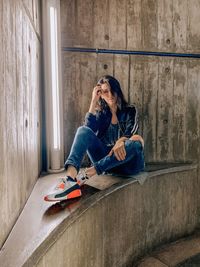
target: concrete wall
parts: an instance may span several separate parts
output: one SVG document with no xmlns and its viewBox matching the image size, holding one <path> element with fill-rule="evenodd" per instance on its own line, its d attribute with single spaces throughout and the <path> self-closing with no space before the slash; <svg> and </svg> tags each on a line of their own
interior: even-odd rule
<svg viewBox="0 0 200 267">
<path fill-rule="evenodd" d="M 22 1 L 18 0 L 8 0 L 4 1 L 0 1 L 0 96 L 0 197 L 0 209 L 1 213 L 0 226 L 0 248 L 13 226 L 27 199 L 34 185 L 40 171 L 41 158 L 40 153 L 40 132 L 41 128 L 40 107 L 41 81 L 41 41 L 40 18 L 40 0 L 31 1 L 27 0 Z"/>
<path fill-rule="evenodd" d="M 197 199 L 199 194 L 197 174 L 197 169 L 187 169 L 180 171 L 160 171 L 149 173 L 147 180 L 142 186 L 132 179 L 115 185 L 108 189 L 94 195 L 84 202 L 78 210 L 74 211 L 73 206 L 70 209 L 71 215 L 69 220 L 64 220 L 59 227 L 52 232 L 48 239 L 30 258 L 24 266 L 50 267 L 53 266 L 62 267 L 66 266 L 87 267 L 123 267 L 132 266 L 137 258 L 152 250 L 157 246 L 176 239 L 184 235 L 190 234 L 198 226 L 198 203 Z"/>
<path fill-rule="evenodd" d="M 68 153 L 77 127 L 82 123 L 90 102 L 92 90 L 98 78 L 104 74 L 114 75 L 120 82 L 128 101 L 137 105 L 140 116 L 140 132 L 144 137 L 146 145 L 145 150 L 146 161 L 181 161 L 190 160 L 200 163 L 200 59 L 146 56 L 79 53 L 63 52 L 64 121 L 65 157 Z M 113 49 L 175 52 L 180 53 L 200 53 L 200 27 L 198 27 L 198 10 L 200 6 L 200 0 L 171 1 L 167 0 L 148 1 L 144 0 L 132 1 L 128 0 L 90 1 L 83 1 L 79 0 L 73 1 L 61 0 L 62 47 L 83 47 Z"/>
<path fill-rule="evenodd" d="M 96 0 L 97 1 L 88 0 L 84 1 L 80 0 L 68 1 L 70 0 L 61 0 L 62 22 L 62 31 L 63 35 L 62 40 L 64 46 L 72 46 L 117 49 L 140 50 L 186 52 L 186 51 L 195 52 L 200 52 L 200 32 L 198 24 L 199 20 L 198 10 L 200 7 L 200 0 L 178 0 L 174 1 L 170 0 L 108 0 L 104 1 Z"/>
<path fill-rule="evenodd" d="M 65 156 L 68 155 L 77 127 L 82 123 L 90 102 L 92 90 L 98 78 L 105 74 L 114 75 L 120 82 L 128 102 L 136 104 L 139 110 L 140 132 L 145 140 L 145 157 L 147 162 L 156 161 L 174 162 L 179 161 L 190 161 L 198 163 L 198 178 L 199 180 L 200 153 L 200 59 L 187 58 L 125 55 L 63 52 L 63 78 L 64 100 L 64 132 Z M 152 1 L 148 0 L 115 0 L 101 1 L 61 0 L 62 47 L 94 48 L 162 52 L 187 53 L 200 53 L 200 32 L 198 11 L 200 6 L 200 0 L 184 1 L 161 0 Z M 167 214 L 159 200 L 151 201 L 155 209 L 152 219 L 145 217 L 147 225 L 142 224 L 143 216 L 152 210 L 144 205 L 136 213 L 137 207 L 133 204 L 136 199 L 131 203 L 127 202 L 121 209 L 122 214 L 112 214 L 115 234 L 111 228 L 104 235 L 105 242 L 101 240 L 101 234 L 97 231 L 104 231 L 101 224 L 94 216 L 94 221 L 83 229 L 77 225 L 73 236 L 69 229 L 60 240 L 49 252 L 41 266 L 46 267 L 53 259 L 54 253 L 63 250 L 68 251 L 75 237 L 77 243 L 72 245 L 72 250 L 84 251 L 75 261 L 78 267 L 83 259 L 83 266 L 126 266 L 123 262 L 109 262 L 109 254 L 115 252 L 116 259 L 124 245 L 123 241 L 128 240 L 130 235 L 146 233 L 146 226 L 152 234 L 154 245 L 162 237 L 161 232 L 152 229 L 162 222 L 158 220 L 159 215 L 164 218 Z M 185 198 L 177 200 L 176 205 L 173 199 L 173 191 L 176 186 L 171 190 L 167 187 L 170 181 L 163 179 L 159 181 L 155 180 L 154 189 L 158 195 L 162 192 L 164 198 L 169 200 L 168 207 L 172 225 L 179 223 L 190 215 L 190 202 L 196 201 L 197 209 L 199 213 L 200 204 L 198 194 L 195 190 L 199 190 L 199 182 L 196 181 L 196 188 L 192 188 L 196 197 L 188 202 L 188 209 L 184 209 Z M 136 217 L 132 217 L 126 220 L 132 225 L 132 232 L 127 232 L 127 237 L 111 248 L 107 244 L 109 237 L 118 242 L 118 228 L 114 227 L 114 222 L 120 220 L 127 205 L 133 205 L 132 210 Z M 134 250 L 139 252 L 143 247 L 149 247 L 148 238 L 142 246 L 140 239 L 132 239 L 136 244 Z M 147 202 L 152 197 L 149 187 L 138 197 Z M 179 220 L 172 211 L 175 207 L 181 211 L 182 207 L 185 215 Z M 99 207 L 94 211 L 98 219 L 98 211 L 104 218 L 104 227 L 106 223 L 106 215 Z M 181 185 L 177 189 L 180 195 L 184 194 L 185 185 Z M 165 242 L 173 232 L 169 226 L 166 236 Z M 63 261 L 59 266 L 63 266 L 67 261 L 68 254 L 65 254 Z M 85 262 L 84 255 L 88 255 L 89 265 Z M 94 246 L 99 248 L 103 255 L 99 255 L 99 250 L 94 250 Z M 116 201 L 110 207 L 108 202 L 111 214 Z M 98 241 L 92 244 L 94 235 Z M 90 257 L 89 250 L 91 250 L 93 256 Z M 92 231 L 91 237 L 88 228 Z M 84 238 L 90 241 L 85 243 Z M 174 228 L 179 229 L 178 224 Z M 133 256 L 135 252 L 131 252 Z"/>
</svg>

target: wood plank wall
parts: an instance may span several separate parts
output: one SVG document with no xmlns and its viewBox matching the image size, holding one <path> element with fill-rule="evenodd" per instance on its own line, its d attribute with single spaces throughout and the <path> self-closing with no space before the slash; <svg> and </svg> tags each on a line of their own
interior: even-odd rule
<svg viewBox="0 0 200 267">
<path fill-rule="evenodd" d="M 82 123 L 90 101 L 92 89 L 99 77 L 104 74 L 114 75 L 120 82 L 127 98 L 130 103 L 135 103 L 139 109 L 140 119 L 140 132 L 145 138 L 145 155 L 146 161 L 191 161 L 200 163 L 200 63 L 200 59 L 146 56 L 101 54 L 62 52 L 63 64 L 64 116 L 65 156 L 67 156 L 77 127 Z M 200 0 L 161 0 L 113 0 L 101 1 L 61 0 L 61 15 L 62 47 L 86 47 L 95 48 L 173 52 L 180 53 L 200 53 L 200 32 L 198 11 L 200 7 Z"/>
<path fill-rule="evenodd" d="M 40 11 L 39 0 L 30 1 L 10 0 L 5 1 L 0 1 L 0 77 L 1 82 L 0 87 L 0 143 L 1 147 L 0 156 L 0 209 L 1 213 L 0 222 L 0 248 L 13 226 L 27 199 L 40 172 L 41 161 L 40 144 L 40 135 L 41 127 L 40 110 L 41 66 L 41 54 Z"/>
</svg>

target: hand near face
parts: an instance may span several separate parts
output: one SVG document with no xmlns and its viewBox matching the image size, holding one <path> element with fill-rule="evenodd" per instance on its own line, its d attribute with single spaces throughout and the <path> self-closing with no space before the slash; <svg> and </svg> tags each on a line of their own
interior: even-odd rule
<svg viewBox="0 0 200 267">
<path fill-rule="evenodd" d="M 94 87 L 92 94 L 92 98 L 91 103 L 89 108 L 89 112 L 93 114 L 96 114 L 96 109 L 98 109 L 98 102 L 101 96 L 101 86 L 98 85 Z"/>
<path fill-rule="evenodd" d="M 96 104 L 98 102 L 101 95 L 101 87 L 102 86 L 98 85 L 94 87 L 92 94 L 92 102 Z"/>
</svg>

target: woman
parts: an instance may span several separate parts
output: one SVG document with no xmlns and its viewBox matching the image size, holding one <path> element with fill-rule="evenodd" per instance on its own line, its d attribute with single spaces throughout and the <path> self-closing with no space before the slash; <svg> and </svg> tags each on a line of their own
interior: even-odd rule
<svg viewBox="0 0 200 267">
<path fill-rule="evenodd" d="M 107 172 L 113 172 L 125 175 L 134 175 L 144 170 L 144 162 L 143 149 L 144 143 L 142 137 L 137 134 L 138 127 L 137 118 L 137 112 L 135 106 L 129 106 L 125 100 L 119 83 L 114 77 L 107 75 L 100 79 L 96 86 L 93 90 L 91 103 L 88 111 L 85 117 L 85 121 L 84 126 L 79 127 L 76 133 L 71 149 L 70 153 L 65 163 L 66 175 L 56 188 L 54 192 L 44 197 L 45 201 L 57 201 L 64 200 L 81 196 L 81 186 L 86 180 L 95 175 Z M 78 175 L 82 160 L 86 151 L 93 165 L 92 167 L 86 169 L 84 175 Z"/>
</svg>

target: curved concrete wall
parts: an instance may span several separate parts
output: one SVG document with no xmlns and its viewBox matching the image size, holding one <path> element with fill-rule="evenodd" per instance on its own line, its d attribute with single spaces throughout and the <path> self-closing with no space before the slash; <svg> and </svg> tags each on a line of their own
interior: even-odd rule
<svg viewBox="0 0 200 267">
<path fill-rule="evenodd" d="M 95 194 L 84 202 L 83 205 L 62 222 L 48 237 L 23 266 L 49 267 L 54 266 L 61 267 L 65 266 L 88 267 L 129 266 L 140 256 L 158 246 L 162 244 L 176 239 L 192 232 L 197 225 L 198 191 L 197 169 L 191 167 L 188 168 L 180 167 L 179 168 L 152 172 L 147 174 L 147 181 L 142 185 L 131 179 L 115 185 L 108 189 Z"/>
</svg>

